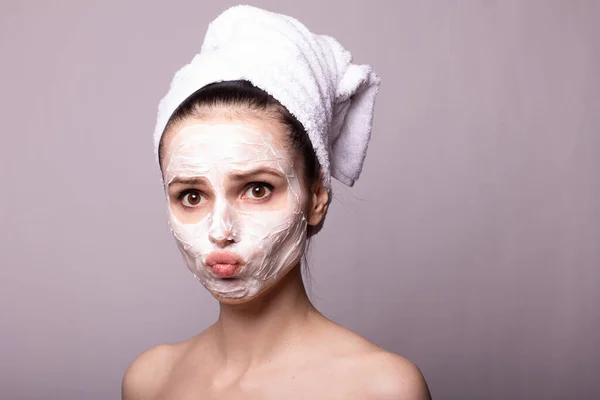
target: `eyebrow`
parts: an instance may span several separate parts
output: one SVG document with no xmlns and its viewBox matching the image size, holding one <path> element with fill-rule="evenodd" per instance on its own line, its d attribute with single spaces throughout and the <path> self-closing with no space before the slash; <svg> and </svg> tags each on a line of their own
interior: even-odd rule
<svg viewBox="0 0 600 400">
<path fill-rule="evenodd" d="M 176 176 L 178 177 L 174 177 L 169 183 L 169 186 L 175 184 L 197 185 L 203 183 L 204 183 L 205 179 L 201 177 L 182 177 Z"/>
<path fill-rule="evenodd" d="M 278 171 L 271 168 L 260 168 L 245 172 L 234 172 L 229 175 L 230 179 L 237 182 L 247 180 L 251 177 L 257 175 L 266 174 L 271 175 L 277 178 L 283 178 L 282 174 Z M 170 181 L 169 186 L 174 184 L 197 185 L 205 183 L 205 178 L 201 177 L 184 177 L 176 176 Z"/>
<path fill-rule="evenodd" d="M 283 178 L 282 174 L 278 171 L 274 169 L 270 168 L 258 168 L 253 170 L 245 172 L 234 172 L 229 175 L 230 179 L 234 181 L 239 181 L 248 180 L 250 177 L 258 175 L 265 174 L 271 175 L 277 178 Z"/>
</svg>

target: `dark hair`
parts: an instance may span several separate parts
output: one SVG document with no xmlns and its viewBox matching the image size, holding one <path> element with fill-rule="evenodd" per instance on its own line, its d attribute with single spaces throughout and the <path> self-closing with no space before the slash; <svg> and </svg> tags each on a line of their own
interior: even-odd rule
<svg viewBox="0 0 600 400">
<path fill-rule="evenodd" d="M 198 90 L 186 99 L 174 112 L 167 123 L 159 144 L 158 152 L 160 168 L 162 172 L 163 148 L 163 140 L 166 133 L 172 126 L 189 117 L 202 118 L 209 109 L 224 106 L 239 106 L 245 111 L 255 111 L 272 118 L 285 126 L 288 132 L 289 145 L 301 154 L 304 161 L 303 171 L 304 185 L 307 193 L 311 193 L 313 184 L 319 181 L 320 166 L 311 142 L 302 124 L 278 101 L 266 92 L 254 86 L 249 81 L 238 80 L 236 81 L 226 81 L 209 84 Z M 308 233 L 309 237 L 321 228 L 308 226 Z"/>
</svg>

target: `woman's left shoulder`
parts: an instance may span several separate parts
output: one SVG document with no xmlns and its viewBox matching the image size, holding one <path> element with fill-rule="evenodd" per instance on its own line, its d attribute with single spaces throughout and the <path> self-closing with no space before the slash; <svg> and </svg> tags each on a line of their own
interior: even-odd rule
<svg viewBox="0 0 600 400">
<path fill-rule="evenodd" d="M 400 400 L 404 399 L 419 400 L 429 400 L 431 397 L 428 386 L 422 373 L 415 363 L 395 353 L 387 351 L 356 333 L 330 321 L 325 325 L 327 334 L 321 338 L 323 342 L 328 344 L 319 354 L 326 354 L 330 361 L 322 365 L 338 376 L 352 388 L 348 387 L 355 394 L 355 398 L 379 400 Z"/>
<path fill-rule="evenodd" d="M 376 349 L 357 355 L 353 361 L 354 366 L 353 368 L 357 374 L 357 380 L 362 382 L 362 386 L 366 391 L 365 398 L 399 400 L 403 399 L 426 400 L 431 398 L 427 384 L 422 373 L 415 363 L 397 354 L 385 351 L 381 349 Z"/>
</svg>

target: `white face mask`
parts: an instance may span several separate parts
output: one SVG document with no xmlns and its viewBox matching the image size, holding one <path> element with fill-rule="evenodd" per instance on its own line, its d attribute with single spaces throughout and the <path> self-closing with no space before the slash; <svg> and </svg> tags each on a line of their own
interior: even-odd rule
<svg viewBox="0 0 600 400">
<path fill-rule="evenodd" d="M 200 123 L 184 128 L 176 134 L 165 158 L 165 178 L 170 226 L 187 266 L 206 288 L 218 297 L 241 298 L 257 294 L 266 283 L 284 274 L 299 262 L 305 250 L 307 238 L 307 223 L 302 206 L 302 189 L 292 159 L 283 145 L 278 143 L 274 135 L 249 126 L 232 123 L 206 124 Z M 209 255 L 223 252 L 234 253 L 241 261 L 233 269 L 226 265 L 212 265 Z M 274 183 L 272 191 L 258 199 L 249 184 L 256 181 Z M 177 195 L 187 189 L 200 195 L 200 201 L 192 206 L 189 193 L 179 201 Z M 276 176 L 265 172 L 239 180 L 233 178 L 259 169 L 269 169 Z M 195 177 L 200 183 L 193 185 L 176 182 Z M 223 274 L 232 277 L 224 279 Z M 259 189 L 259 194 L 266 192 Z"/>
</svg>

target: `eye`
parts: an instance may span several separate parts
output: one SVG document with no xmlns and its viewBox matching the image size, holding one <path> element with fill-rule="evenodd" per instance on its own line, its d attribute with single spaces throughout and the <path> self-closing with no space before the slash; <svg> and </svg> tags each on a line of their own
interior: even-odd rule
<svg viewBox="0 0 600 400">
<path fill-rule="evenodd" d="M 202 195 L 200 191 L 196 190 L 184 190 L 177 198 L 182 202 L 185 207 L 196 207 L 201 204 L 205 202 L 206 200 Z"/>
<path fill-rule="evenodd" d="M 267 183 L 263 182 L 255 182 L 250 184 L 248 188 L 244 194 L 246 198 L 247 197 L 251 199 L 259 200 L 267 198 L 272 192 L 273 186 Z"/>
</svg>

